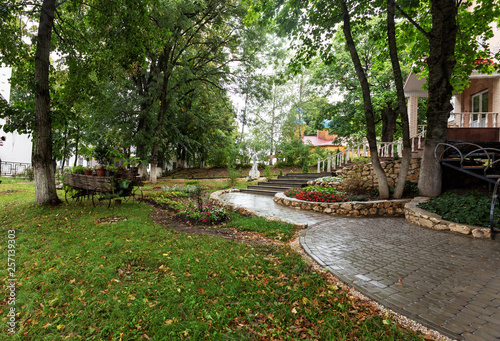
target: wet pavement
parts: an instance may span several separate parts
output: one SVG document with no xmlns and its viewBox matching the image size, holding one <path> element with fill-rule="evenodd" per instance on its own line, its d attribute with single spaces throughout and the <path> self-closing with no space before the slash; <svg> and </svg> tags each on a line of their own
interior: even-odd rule
<svg viewBox="0 0 500 341">
<path fill-rule="evenodd" d="M 262 215 L 277 217 L 285 221 L 309 225 L 300 238 L 302 246 L 311 257 L 346 283 L 385 306 L 455 339 L 474 340 L 500 340 L 500 240 L 482 240 L 424 228 L 408 223 L 402 218 L 352 218 L 336 217 L 320 213 L 302 211 L 275 204 L 272 197 L 237 192 L 220 195 L 221 199 L 241 205 Z"/>
</svg>

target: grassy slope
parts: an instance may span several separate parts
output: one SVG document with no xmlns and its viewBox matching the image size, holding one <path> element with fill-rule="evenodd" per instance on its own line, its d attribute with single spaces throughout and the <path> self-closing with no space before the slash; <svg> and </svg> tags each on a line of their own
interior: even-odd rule
<svg viewBox="0 0 500 341">
<path fill-rule="evenodd" d="M 13 340 L 61 340 L 65 339 L 118 340 L 155 340 L 204 339 L 221 340 L 316 338 L 328 340 L 350 339 L 381 340 L 418 339 L 413 334 L 403 331 L 335 287 L 329 286 L 320 275 L 310 271 L 301 258 L 288 248 L 255 247 L 228 241 L 215 237 L 187 235 L 168 230 L 154 223 L 151 217 L 152 208 L 144 204 L 123 204 L 109 210 L 104 207 L 95 208 L 89 203 L 52 207 L 40 207 L 34 204 L 34 184 L 2 183 L 0 187 L 0 230 L 5 237 L 0 238 L 4 262 L 7 257 L 7 229 L 16 228 L 16 261 L 18 284 L 16 292 L 17 325 L 18 331 Z M 128 220 L 112 224 L 99 224 L 96 219 L 120 215 Z M 0 315 L 5 327 L 7 307 L 5 294 L 0 300 Z M 5 282 L 7 274 L 5 265 L 0 268 L 2 292 L 6 293 Z M 1 328 L 0 339 L 7 339 L 6 328 Z"/>
</svg>

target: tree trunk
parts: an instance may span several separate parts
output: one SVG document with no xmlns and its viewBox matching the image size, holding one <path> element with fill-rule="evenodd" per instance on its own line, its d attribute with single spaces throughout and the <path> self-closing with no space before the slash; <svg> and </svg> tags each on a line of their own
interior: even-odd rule
<svg viewBox="0 0 500 341">
<path fill-rule="evenodd" d="M 445 141 L 449 115 L 452 109 L 451 100 L 453 89 L 451 82 L 451 78 L 456 61 L 454 55 L 457 31 L 458 30 L 456 21 L 458 10 L 456 0 L 431 0 L 432 29 L 429 38 L 430 51 L 427 62 L 429 67 L 428 88 L 429 94 L 427 112 L 427 131 L 419 180 L 419 191 L 421 195 L 434 197 L 441 194 L 442 180 L 440 163 L 434 158 L 434 151 L 437 144 Z"/>
<path fill-rule="evenodd" d="M 399 111 L 401 117 L 403 132 L 403 152 L 401 164 L 394 193 L 394 197 L 398 199 L 402 197 L 411 159 L 411 148 L 409 126 L 409 122 L 406 103 L 404 93 L 404 81 L 401 72 L 396 41 L 396 33 L 394 19 L 395 13 L 395 5 L 394 0 L 388 0 L 388 11 L 387 15 L 388 35 L 389 50 L 392 66 L 396 88 Z"/>
<path fill-rule="evenodd" d="M 79 142 L 80 134 L 78 126 L 77 125 L 76 134 L 75 151 L 75 158 L 74 162 L 73 167 L 76 167 L 78 158 L 79 147 Z"/>
<path fill-rule="evenodd" d="M 381 199 L 385 199 L 389 198 L 389 191 L 386 174 L 382 168 L 380 162 L 378 155 L 378 151 L 376 139 L 375 124 L 369 84 L 354 43 L 352 36 L 350 24 L 350 17 L 345 0 L 341 1 L 341 5 L 343 14 L 343 19 L 344 25 L 343 29 L 348 49 L 350 53 L 362 90 L 365 116 L 367 125 L 367 136 L 371 158 L 372 165 L 378 180 L 379 195 Z"/>
<path fill-rule="evenodd" d="M 63 156 L 61 168 L 63 171 L 64 169 L 66 158 L 67 152 L 68 136 L 69 132 L 69 128 L 67 125 L 65 132 L 64 143 L 63 152 Z M 68 159 L 68 164 L 69 162 L 69 157 Z"/>
<path fill-rule="evenodd" d="M 55 8 L 55 0 L 44 0 L 42 5 L 36 45 L 35 66 L 35 129 L 36 135 L 35 144 L 36 146 L 33 161 L 34 169 L 36 202 L 39 204 L 57 204 L 61 202 L 58 197 L 55 186 L 55 176 L 52 161 L 52 147 L 51 124 L 50 101 L 49 81 L 50 49 L 51 33 L 53 25 Z"/>
<path fill-rule="evenodd" d="M 151 155 L 151 167 L 150 182 L 156 185 L 157 179 L 157 174 L 156 174 L 158 162 L 159 151 L 159 147 L 161 136 L 163 129 L 163 124 L 165 116 L 169 106 L 169 100 L 167 97 L 167 90 L 169 79 L 170 74 L 166 69 L 164 72 L 163 81 L 160 100 L 161 102 L 158 117 L 158 125 L 155 131 Z"/>
<path fill-rule="evenodd" d="M 394 137 L 394 133 L 396 129 L 397 119 L 399 112 L 392 109 L 391 104 L 393 103 L 387 103 L 387 107 L 383 109 L 381 114 L 382 120 L 382 142 L 393 142 Z"/>
</svg>

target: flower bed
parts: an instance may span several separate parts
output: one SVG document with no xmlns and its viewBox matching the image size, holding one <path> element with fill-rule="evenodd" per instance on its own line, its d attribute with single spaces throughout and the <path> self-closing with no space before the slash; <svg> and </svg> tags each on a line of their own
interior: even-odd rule
<svg viewBox="0 0 500 341">
<path fill-rule="evenodd" d="M 360 202 L 367 199 L 363 196 L 349 196 L 344 192 L 339 191 L 335 188 L 331 187 L 319 187 L 310 186 L 303 188 L 291 188 L 283 193 L 288 197 L 306 201 L 319 202 L 331 203 L 340 202 L 346 202 L 355 200 Z"/>
</svg>

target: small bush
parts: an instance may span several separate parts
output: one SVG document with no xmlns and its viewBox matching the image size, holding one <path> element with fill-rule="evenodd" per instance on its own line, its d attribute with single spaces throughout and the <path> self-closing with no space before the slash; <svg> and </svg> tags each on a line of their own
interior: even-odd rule
<svg viewBox="0 0 500 341">
<path fill-rule="evenodd" d="M 344 178 L 339 176 L 337 177 L 330 176 L 328 177 L 324 177 L 316 179 L 315 182 L 340 182 L 344 181 Z"/>
<path fill-rule="evenodd" d="M 230 167 L 229 169 L 229 173 L 228 186 L 231 187 L 235 187 L 238 182 L 239 172 L 235 170 L 236 169 Z"/>
<path fill-rule="evenodd" d="M 351 158 L 351 162 L 355 164 L 363 164 L 370 163 L 371 161 L 369 157 L 356 157 L 352 159 Z"/>
<path fill-rule="evenodd" d="M 296 194 L 302 192 L 302 188 L 291 188 L 287 190 L 284 193 L 285 196 L 294 198 Z"/>
<path fill-rule="evenodd" d="M 218 224 L 226 221 L 228 217 L 227 212 L 223 209 L 215 207 L 207 207 L 204 206 L 200 207 L 185 207 L 179 210 L 177 214 L 180 215 L 184 215 L 192 219 L 200 222 L 206 224 Z"/>
<path fill-rule="evenodd" d="M 84 169 L 85 169 L 82 165 L 78 165 L 74 167 L 72 167 L 71 172 L 71 173 L 76 174 L 84 174 Z"/>
<path fill-rule="evenodd" d="M 264 169 L 264 173 L 265 177 L 269 179 L 271 177 L 271 173 L 269 165 L 265 165 Z"/>
</svg>

